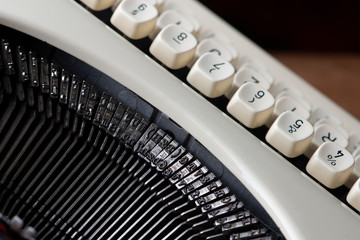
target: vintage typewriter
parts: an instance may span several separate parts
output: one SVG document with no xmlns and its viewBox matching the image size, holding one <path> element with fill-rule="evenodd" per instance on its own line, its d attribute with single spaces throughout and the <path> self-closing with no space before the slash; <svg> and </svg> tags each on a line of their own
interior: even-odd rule
<svg viewBox="0 0 360 240">
<path fill-rule="evenodd" d="M 7 239 L 303 239 L 359 239 L 360 184 L 357 180 L 360 172 L 357 162 L 360 143 L 360 124 L 357 120 L 282 65 L 197 1 L 151 0 L 32 0 L 0 0 L 0 7 L 0 204 L 0 239 Z"/>
</svg>

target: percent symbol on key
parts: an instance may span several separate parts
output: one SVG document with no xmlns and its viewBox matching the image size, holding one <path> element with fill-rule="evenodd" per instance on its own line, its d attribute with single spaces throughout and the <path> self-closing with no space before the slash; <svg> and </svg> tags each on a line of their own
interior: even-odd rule
<svg viewBox="0 0 360 240">
<path fill-rule="evenodd" d="M 336 166 L 336 158 L 338 158 L 344 156 L 344 155 L 341 150 L 338 150 L 337 154 L 334 156 L 329 154 L 327 157 L 327 158 L 331 165 Z"/>
<path fill-rule="evenodd" d="M 332 155 L 328 155 L 327 157 L 329 162 L 330 162 L 331 165 L 336 166 L 336 160 L 335 158 L 334 160 Z"/>
</svg>

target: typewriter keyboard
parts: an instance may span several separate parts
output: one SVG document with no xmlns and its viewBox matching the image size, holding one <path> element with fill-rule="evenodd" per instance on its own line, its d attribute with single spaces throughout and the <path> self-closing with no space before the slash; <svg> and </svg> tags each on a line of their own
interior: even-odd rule
<svg viewBox="0 0 360 240">
<path fill-rule="evenodd" d="M 138 3 L 128 0 L 118 1 L 118 6 L 114 12 L 109 11 L 100 18 L 105 22 L 121 14 L 123 18 L 134 18 L 138 15 L 147 15 L 147 11 L 157 11 L 157 22 L 152 25 L 143 42 L 133 43 L 145 52 L 149 51 L 152 56 L 177 76 L 219 108 L 251 131 L 256 133 L 260 139 L 265 139 L 267 143 L 278 151 L 298 167 L 330 190 L 345 185 L 351 188 L 354 180 L 358 178 L 355 161 L 360 143 L 358 135 L 350 135 L 340 119 L 331 111 L 308 101 L 306 94 L 299 90 L 286 84 L 282 79 L 277 79 L 275 75 L 271 73 L 266 65 L 251 56 L 241 54 L 242 49 L 236 49 L 228 37 L 218 32 L 209 30 L 207 25 L 201 25 L 194 12 L 188 11 L 180 4 L 175 1 L 165 1 L 157 5 L 145 0 Z M 335 185 L 326 183 L 332 181 L 332 177 L 324 179 L 316 173 L 324 171 L 329 167 L 334 167 L 330 171 L 336 172 L 334 163 L 338 160 L 343 162 L 343 157 L 334 161 L 325 161 L 315 173 L 312 166 L 313 161 L 309 161 L 309 166 L 304 165 L 314 154 L 314 159 L 319 159 L 315 154 L 316 150 L 320 151 L 327 142 L 332 142 L 333 152 L 343 152 L 348 157 L 345 161 L 348 167 L 339 183 Z M 127 33 L 127 27 L 131 24 L 126 24 L 126 27 L 118 26 L 111 20 L 113 27 L 130 40 L 138 39 Z M 348 191 L 344 186 L 342 192 L 338 197 L 343 199 Z M 135 4 L 130 9 L 124 10 L 129 1 Z M 353 200 L 350 205 L 360 211 L 360 206 L 352 204 Z M 260 136 L 257 132 L 256 128 L 262 129 Z M 324 153 L 325 159 L 332 151 Z M 86 7 L 92 7 L 84 0 Z M 296 157 L 302 160 L 291 160 Z M 90 9 L 95 15 L 98 13 Z"/>
<path fill-rule="evenodd" d="M 173 119 L 125 86 L 68 53 L 39 40 L 0 24 L 0 227 L 6 237 L 18 239 L 249 239 L 259 240 L 285 239 L 284 234 L 269 214 L 237 177 L 190 133 L 178 125 L 177 119 Z M 175 76 L 168 81 L 178 81 L 199 98 L 206 99 L 207 103 L 260 140 L 267 150 L 280 155 L 302 172 L 304 176 L 337 198 L 347 210 L 359 216 L 360 206 L 360 139 L 358 122 L 336 107 L 325 108 L 327 100 L 303 83 L 299 83 L 278 72 L 272 61 L 243 42 L 236 42 L 226 29 L 216 29 L 212 19 L 202 19 L 179 1 L 165 0 L 77 0 L 72 3 L 101 20 L 112 33 L 123 37 L 162 69 Z M 218 144 L 217 139 L 209 132 L 208 137 Z M 168 96 L 161 96 L 166 103 Z M 192 107 L 197 111 L 198 104 Z"/>
</svg>

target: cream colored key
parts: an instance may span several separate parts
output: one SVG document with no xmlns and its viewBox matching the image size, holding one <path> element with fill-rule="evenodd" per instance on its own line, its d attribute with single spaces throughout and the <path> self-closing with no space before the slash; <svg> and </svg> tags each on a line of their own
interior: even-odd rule
<svg viewBox="0 0 360 240">
<path fill-rule="evenodd" d="M 183 10 L 185 7 L 182 3 L 181 1 L 166 0 L 164 4 L 164 9 L 165 11 L 169 10 L 178 9 Z M 188 11 L 193 11 L 190 9 L 188 9 Z"/>
<path fill-rule="evenodd" d="M 246 126 L 250 128 L 254 128 L 259 127 L 266 123 L 271 116 L 274 106 L 275 101 L 272 95 L 266 90 L 257 84 L 248 82 L 241 86 L 233 96 L 227 106 L 227 109 L 229 113 Z"/>
<path fill-rule="evenodd" d="M 204 28 L 200 30 L 199 36 L 199 40 L 201 41 L 207 39 L 214 39 L 222 43 L 227 44 L 231 44 L 231 42 L 229 38 L 224 34 L 218 31 L 214 31 L 213 29 L 208 28 Z"/>
<path fill-rule="evenodd" d="M 248 66 L 256 70 L 264 76 L 269 83 L 270 85 L 270 89 L 271 87 L 274 83 L 275 79 L 273 75 L 272 75 L 266 70 L 262 70 L 254 68 L 254 66 L 250 64 L 244 66 Z"/>
<path fill-rule="evenodd" d="M 274 78 L 268 71 L 268 70 L 265 65 L 261 62 L 246 56 L 242 56 L 237 62 L 236 69 L 240 69 L 244 67 L 248 67 L 262 74 L 266 79 L 269 83 L 271 87 L 274 82 Z"/>
<path fill-rule="evenodd" d="M 352 154 L 360 145 L 360 135 L 356 134 L 352 134 L 354 135 L 351 135 L 349 139 L 349 143 L 347 147 L 347 148 Z"/>
<path fill-rule="evenodd" d="M 115 0 L 111 8 L 112 11 L 115 11 L 116 9 L 122 1 L 123 0 Z"/>
<path fill-rule="evenodd" d="M 166 1 L 164 0 L 149 0 L 150 3 L 157 8 L 159 12 L 162 10 L 164 2 Z"/>
<path fill-rule="evenodd" d="M 267 69 L 265 65 L 262 62 L 258 61 L 257 60 L 247 56 L 243 56 L 239 59 L 237 67 L 239 70 L 242 66 L 246 66 L 251 65 L 252 67 L 253 68 L 259 71 L 267 71 Z"/>
<path fill-rule="evenodd" d="M 307 121 L 310 116 L 310 111 L 309 111 L 303 107 L 303 106 L 300 102 L 293 98 L 289 96 L 282 96 L 284 97 L 276 98 L 275 103 L 273 114 L 270 119 L 266 124 L 267 126 L 271 126 L 271 125 L 280 114 L 286 111 L 291 111 L 296 113 L 306 119 Z"/>
<path fill-rule="evenodd" d="M 181 27 L 175 24 L 171 24 L 164 28 L 157 36 L 153 42 L 150 47 L 150 53 L 168 67 L 172 69 L 178 69 L 184 67 L 191 61 L 195 54 L 197 43 L 196 38 L 190 33 Z"/>
<path fill-rule="evenodd" d="M 335 143 L 331 142 L 326 142 L 321 145 L 316 151 L 310 159 L 306 167 L 306 171 L 316 179 L 324 185 L 329 188 L 336 188 L 344 184 L 350 176 L 351 173 L 354 166 L 354 159 L 350 153 L 346 149 Z"/>
<path fill-rule="evenodd" d="M 260 85 L 266 90 L 270 89 L 270 84 L 264 76 L 259 72 L 249 67 L 246 66 L 241 68 L 235 73 L 234 80 L 232 86 L 225 96 L 229 99 L 230 99 L 240 86 L 247 82 L 252 82 Z"/>
<path fill-rule="evenodd" d="M 345 184 L 345 186 L 349 188 L 350 189 L 354 184 L 360 176 L 360 156 L 356 156 L 356 157 L 353 156 L 355 160 L 354 168 L 353 169 L 350 176 Z"/>
<path fill-rule="evenodd" d="M 295 93 L 297 92 L 290 89 L 289 90 L 283 91 L 278 94 L 276 94 L 278 95 L 274 98 L 279 99 L 283 97 L 289 97 L 293 99 L 300 104 L 310 113 L 312 109 L 311 105 L 304 97 L 297 94 Z"/>
<path fill-rule="evenodd" d="M 148 0 L 153 6 L 157 8 L 158 12 L 161 12 L 163 5 L 165 0 Z M 118 6 L 123 0 L 113 0 L 114 2 L 114 4 L 112 6 L 112 11 L 116 11 L 115 10 Z"/>
<path fill-rule="evenodd" d="M 274 84 L 270 90 L 270 92 L 276 99 L 281 93 L 290 91 L 292 95 L 296 95 L 300 97 L 304 97 L 302 92 L 297 89 L 296 87 L 292 86 L 285 82 L 281 81 Z"/>
<path fill-rule="evenodd" d="M 186 17 L 191 23 L 193 28 L 192 33 L 196 38 L 198 37 L 200 29 L 201 29 L 201 24 L 197 17 L 198 16 L 191 11 L 186 10 L 188 9 L 177 9 L 180 13 Z"/>
<path fill-rule="evenodd" d="M 314 136 L 311 144 L 307 150 L 305 154 L 306 156 L 310 157 L 316 150 L 319 146 L 325 142 L 334 142 L 341 146 L 341 147 L 346 148 L 348 144 L 348 140 L 346 138 L 341 132 L 331 125 L 325 124 L 319 124 L 321 125 L 316 125 L 316 127 L 314 127 Z"/>
<path fill-rule="evenodd" d="M 191 69 L 187 77 L 187 81 L 194 87 L 207 97 L 212 98 L 218 97 L 224 94 L 231 86 L 233 80 L 233 76 L 235 71 L 234 67 L 217 54 L 208 52 L 203 55 L 199 58 Z"/>
<path fill-rule="evenodd" d="M 194 59 L 192 61 L 189 65 L 189 67 L 193 67 L 192 66 L 196 61 L 199 57 L 208 52 L 212 52 L 217 54 L 222 57 L 226 61 L 231 63 L 234 60 L 232 55 L 227 46 L 221 43 L 214 39 L 205 39 L 200 42 L 199 43 L 197 47 Z"/>
<path fill-rule="evenodd" d="M 340 125 L 335 122 L 331 119 L 327 118 L 323 118 L 321 119 L 315 123 L 314 128 L 316 130 L 318 126 L 325 125 L 323 124 L 328 125 L 340 132 L 343 135 L 341 136 L 345 137 L 348 141 L 350 137 L 348 132 Z"/>
<path fill-rule="evenodd" d="M 188 32 L 192 34 L 194 33 L 195 29 L 194 25 L 188 17 L 175 10 L 165 10 L 159 17 L 156 23 L 156 25 L 154 31 L 150 34 L 149 38 L 153 40 L 158 34 L 162 29 L 171 24 L 175 24 L 180 26 Z"/>
<path fill-rule="evenodd" d="M 147 0 L 123 0 L 118 7 L 117 7 L 110 20 L 113 25 L 127 36 L 132 39 L 139 39 L 143 38 L 147 36 L 154 30 L 158 13 L 157 9 Z"/>
<path fill-rule="evenodd" d="M 352 155 L 355 157 L 360 156 L 360 147 L 359 147 L 355 149 L 356 150 L 352 152 Z"/>
<path fill-rule="evenodd" d="M 93 10 L 98 11 L 106 9 L 110 7 L 114 4 L 115 0 L 81 0 L 86 6 Z"/>
<path fill-rule="evenodd" d="M 186 7 L 182 4 L 182 1 L 172 1 L 166 0 L 168 1 L 163 0 L 161 1 L 164 1 L 163 12 L 164 13 L 170 10 L 170 11 L 174 10 L 179 13 L 185 17 L 191 22 L 192 26 L 192 28 L 191 33 L 195 36 L 197 37 L 199 32 L 201 28 L 201 24 L 199 20 L 197 19 L 198 13 L 192 9 L 190 9 Z M 156 0 L 158 1 L 160 0 Z"/>
<path fill-rule="evenodd" d="M 307 120 L 295 113 L 290 111 L 286 111 L 279 116 L 272 125 L 268 131 L 266 135 L 266 141 L 274 147 L 280 152 L 286 156 L 291 158 L 296 157 L 304 153 L 309 146 L 311 142 L 314 130 L 313 131 L 313 127 Z"/>
<path fill-rule="evenodd" d="M 339 125 L 342 125 L 342 123 L 340 119 L 330 111 L 326 109 L 321 107 L 317 107 L 312 111 L 311 116 L 309 120 L 313 125 L 318 121 L 325 118 L 326 119 L 330 119 L 335 122 Z"/>
<path fill-rule="evenodd" d="M 287 111 L 291 111 L 296 113 L 306 119 L 309 119 L 310 115 L 310 113 L 300 102 L 293 98 L 289 96 L 284 96 L 280 98 L 277 98 L 276 100 L 274 114 L 276 117 L 280 115 L 282 112 Z"/>
<path fill-rule="evenodd" d="M 357 210 L 360 211 L 360 178 L 359 178 L 352 187 L 348 194 L 346 199 L 349 204 Z"/>
<path fill-rule="evenodd" d="M 238 57 L 238 52 L 236 48 L 233 45 L 228 37 L 224 34 L 218 31 L 215 31 L 212 29 L 201 28 L 199 32 L 198 37 L 199 41 L 202 41 L 206 39 L 213 39 L 227 46 L 232 55 L 232 59 L 234 59 L 231 63 L 235 65 Z"/>
</svg>

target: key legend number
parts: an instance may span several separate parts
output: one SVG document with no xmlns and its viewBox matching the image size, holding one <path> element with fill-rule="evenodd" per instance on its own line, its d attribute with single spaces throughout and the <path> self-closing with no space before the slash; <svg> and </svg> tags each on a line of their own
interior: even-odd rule
<svg viewBox="0 0 360 240">
<path fill-rule="evenodd" d="M 181 33 L 175 38 L 173 38 L 173 39 L 176 43 L 181 44 L 182 40 L 183 41 L 187 38 L 187 34 L 183 32 Z"/>
<path fill-rule="evenodd" d="M 328 155 L 327 157 L 328 163 L 329 161 L 331 165 L 336 166 L 337 157 L 338 158 L 344 156 L 344 155 L 340 149 L 337 153 L 337 155 Z"/>
<path fill-rule="evenodd" d="M 131 12 L 132 15 L 136 15 L 141 12 L 145 10 L 147 7 L 147 5 L 146 4 L 143 4 L 139 5 L 137 9 L 136 9 Z"/>
</svg>

